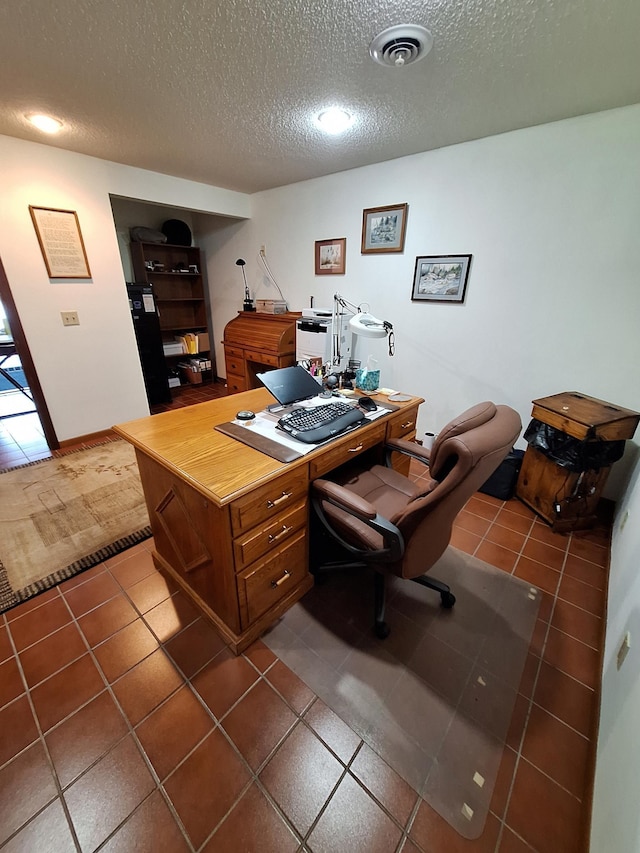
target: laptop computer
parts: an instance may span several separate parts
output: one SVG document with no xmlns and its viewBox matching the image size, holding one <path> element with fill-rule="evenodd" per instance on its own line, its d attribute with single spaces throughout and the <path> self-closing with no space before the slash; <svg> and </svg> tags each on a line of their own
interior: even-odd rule
<svg viewBox="0 0 640 853">
<path fill-rule="evenodd" d="M 297 402 L 319 395 L 322 391 L 322 385 L 307 371 L 302 366 L 298 365 L 255 374 L 262 384 L 268 389 L 281 406 L 289 406 Z"/>
</svg>

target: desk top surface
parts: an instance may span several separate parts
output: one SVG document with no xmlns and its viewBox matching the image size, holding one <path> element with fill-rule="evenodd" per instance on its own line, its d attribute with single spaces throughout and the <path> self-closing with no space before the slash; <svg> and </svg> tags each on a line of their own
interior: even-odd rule
<svg viewBox="0 0 640 853">
<path fill-rule="evenodd" d="M 208 493 L 217 503 L 224 504 L 265 482 L 305 464 L 312 458 L 351 440 L 356 433 L 348 433 L 321 447 L 300 459 L 284 463 L 215 430 L 215 426 L 232 421 L 239 410 L 247 409 L 259 412 L 275 401 L 272 396 L 264 387 L 128 422 L 114 426 L 114 431 L 143 453 L 159 462 L 204 493 Z M 395 404 L 398 409 L 409 408 L 424 401 L 419 397 L 412 397 L 409 402 Z M 391 413 L 372 423 L 371 427 L 388 417 Z"/>
</svg>

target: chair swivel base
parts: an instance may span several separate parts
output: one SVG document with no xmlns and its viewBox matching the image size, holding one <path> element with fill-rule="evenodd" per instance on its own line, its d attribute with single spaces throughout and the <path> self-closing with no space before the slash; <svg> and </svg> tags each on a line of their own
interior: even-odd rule
<svg viewBox="0 0 640 853">
<path fill-rule="evenodd" d="M 375 577 L 375 594 L 374 609 L 375 613 L 374 634 L 380 639 L 386 639 L 390 633 L 390 629 L 384 620 L 386 599 L 385 590 L 386 575 L 376 572 Z M 423 575 L 410 580 L 440 593 L 442 607 L 449 610 L 456 604 L 456 598 L 447 584 Z"/>
</svg>

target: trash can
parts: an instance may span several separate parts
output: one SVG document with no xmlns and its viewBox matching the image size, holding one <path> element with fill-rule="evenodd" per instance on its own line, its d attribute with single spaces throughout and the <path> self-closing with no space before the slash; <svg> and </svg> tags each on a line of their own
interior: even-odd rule
<svg viewBox="0 0 640 853">
<path fill-rule="evenodd" d="M 518 477 L 525 451 L 513 449 L 512 450 L 489 478 L 479 489 L 480 492 L 502 500 L 509 500 L 514 496 Z"/>
</svg>

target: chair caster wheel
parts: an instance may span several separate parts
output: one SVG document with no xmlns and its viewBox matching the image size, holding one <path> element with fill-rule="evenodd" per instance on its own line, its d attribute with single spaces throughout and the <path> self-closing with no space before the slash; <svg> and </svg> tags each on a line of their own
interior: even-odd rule
<svg viewBox="0 0 640 853">
<path fill-rule="evenodd" d="M 441 603 L 443 608 L 447 609 L 451 609 L 456 602 L 455 594 L 454 596 L 451 592 L 442 592 L 441 595 Z"/>
<path fill-rule="evenodd" d="M 390 632 L 388 625 L 384 622 L 376 622 L 374 628 L 374 632 L 376 636 L 380 639 L 385 639 L 389 636 Z"/>
</svg>

